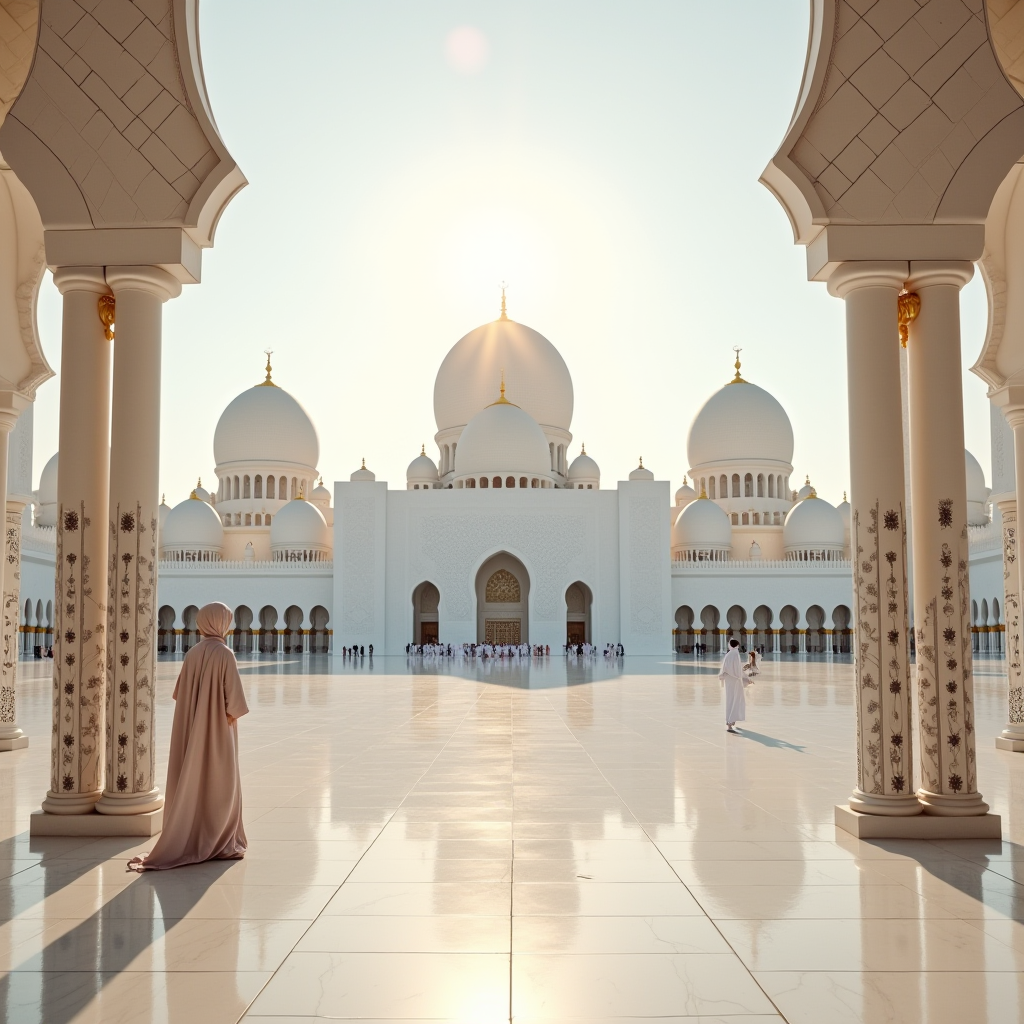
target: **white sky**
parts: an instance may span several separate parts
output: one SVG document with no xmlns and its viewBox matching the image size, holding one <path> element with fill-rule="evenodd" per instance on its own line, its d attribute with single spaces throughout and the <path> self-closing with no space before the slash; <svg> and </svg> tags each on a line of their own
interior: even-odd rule
<svg viewBox="0 0 1024 1024">
<path fill-rule="evenodd" d="M 639 457 L 675 489 L 687 468 L 685 438 L 695 411 L 732 375 L 732 345 L 742 345 L 743 376 L 772 392 L 789 412 L 796 439 L 794 480 L 809 473 L 821 496 L 838 503 L 849 482 L 843 305 L 806 279 L 805 260 L 780 206 L 756 179 L 784 135 L 799 85 L 807 31 L 807 0 L 711 4 L 689 0 L 461 2 L 305 0 L 286 18 L 271 0 L 203 0 L 201 26 L 206 80 L 222 136 L 251 183 L 230 204 L 203 264 L 203 282 L 164 307 L 161 482 L 171 504 L 186 498 L 198 475 L 213 483 L 212 438 L 219 414 L 236 394 L 263 379 L 264 348 L 272 347 L 275 380 L 302 401 L 319 429 L 324 480 L 346 479 L 364 455 L 379 480 L 404 488 L 406 466 L 425 441 L 434 459 L 432 397 L 434 375 L 446 351 L 467 331 L 498 316 L 500 281 L 508 280 L 509 315 L 548 336 L 565 358 L 576 386 L 572 456 L 582 440 L 601 466 L 604 487 L 624 478 Z M 988 407 L 983 384 L 968 372 L 984 335 L 985 291 L 978 276 L 963 293 L 966 443 L 989 473 Z M 56 378 L 41 388 L 36 411 L 35 474 L 57 447 L 59 388 Z M 40 326 L 47 356 L 59 373 L 60 299 L 48 278 L 40 303 Z"/>
</svg>

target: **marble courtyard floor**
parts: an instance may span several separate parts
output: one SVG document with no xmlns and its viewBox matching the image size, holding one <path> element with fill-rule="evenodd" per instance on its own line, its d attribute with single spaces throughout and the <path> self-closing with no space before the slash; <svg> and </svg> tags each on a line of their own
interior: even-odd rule
<svg viewBox="0 0 1024 1024">
<path fill-rule="evenodd" d="M 189 1024 L 308 1024 L 313 1020 L 626 1021 L 823 1024 L 827 1022 L 1008 1022 L 1024 1018 L 1024 759 L 993 749 L 1006 706 L 1002 662 L 979 661 L 976 699 L 980 788 L 1003 820 L 1004 842 L 858 842 L 832 826 L 832 808 L 853 786 L 853 669 L 847 661 L 766 660 L 741 736 L 724 733 L 717 667 L 686 660 L 627 658 L 623 668 L 551 665 L 471 675 L 386 657 L 341 669 L 325 658 L 290 657 L 241 663 L 251 714 L 240 723 L 248 857 L 137 877 L 124 871 L 127 858 L 150 847 L 127 840 L 28 839 L 28 818 L 48 788 L 50 663 L 21 663 L 20 722 L 32 738 L 30 748 L 0 756 L 0 1020 L 22 1024 L 169 1022 Z M 159 742 L 165 754 L 176 662 L 160 662 Z"/>
</svg>

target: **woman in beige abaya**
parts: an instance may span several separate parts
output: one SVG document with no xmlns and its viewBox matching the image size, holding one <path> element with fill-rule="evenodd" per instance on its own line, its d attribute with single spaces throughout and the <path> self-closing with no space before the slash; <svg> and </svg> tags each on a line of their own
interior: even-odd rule
<svg viewBox="0 0 1024 1024">
<path fill-rule="evenodd" d="M 236 720 L 248 712 L 235 659 L 225 640 L 233 615 L 227 606 L 219 602 L 206 605 L 198 612 L 197 625 L 203 640 L 186 654 L 173 694 L 175 708 L 171 734 L 163 829 L 151 854 L 131 859 L 128 867 L 137 871 L 171 868 L 216 859 L 242 858 L 248 846 L 242 823 L 242 805 Z"/>
</svg>

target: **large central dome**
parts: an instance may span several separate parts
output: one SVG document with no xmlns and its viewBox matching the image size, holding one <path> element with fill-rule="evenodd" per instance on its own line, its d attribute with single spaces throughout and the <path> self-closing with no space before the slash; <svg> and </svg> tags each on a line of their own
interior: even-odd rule
<svg viewBox="0 0 1024 1024">
<path fill-rule="evenodd" d="M 572 381 L 567 366 L 558 351 L 545 337 L 528 327 L 503 316 L 499 319 L 477 328 L 466 335 L 448 352 L 437 374 L 434 391 L 434 412 L 438 431 L 464 426 L 478 413 L 492 402 L 503 372 L 509 400 L 519 406 L 540 425 L 569 431 L 574 401 Z"/>
</svg>

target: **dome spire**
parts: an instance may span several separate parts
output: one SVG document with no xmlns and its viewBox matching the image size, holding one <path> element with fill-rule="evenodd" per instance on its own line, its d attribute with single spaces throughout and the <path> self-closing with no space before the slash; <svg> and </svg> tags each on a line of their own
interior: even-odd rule
<svg viewBox="0 0 1024 1024">
<path fill-rule="evenodd" d="M 421 445 L 421 456 L 425 456 L 425 443 Z"/>
<path fill-rule="evenodd" d="M 701 486 L 701 491 L 699 497 L 699 499 L 709 500 L 706 491 L 703 480 Z"/>
<path fill-rule="evenodd" d="M 498 399 L 490 405 L 498 405 L 502 404 L 513 405 L 505 396 L 505 388 L 504 371 L 503 368 L 501 372 L 500 389 L 500 394 Z"/>
<path fill-rule="evenodd" d="M 581 455 L 586 455 L 585 447 L 585 443 L 581 443 Z"/>
<path fill-rule="evenodd" d="M 735 370 L 735 374 L 734 379 L 728 382 L 729 384 L 748 383 L 740 375 L 741 363 L 739 355 L 742 350 L 741 347 L 734 346 L 733 349 L 736 355 L 736 359 L 734 364 Z"/>
<path fill-rule="evenodd" d="M 266 379 L 257 386 L 263 386 L 276 387 L 271 376 L 272 372 L 271 361 L 272 350 L 268 348 L 265 352 L 267 359 L 265 371 L 266 373 Z"/>
<path fill-rule="evenodd" d="M 507 286 L 507 283 L 503 281 L 501 287 L 501 303 L 500 320 L 508 320 L 506 304 L 506 298 L 505 294 Z"/>
</svg>

